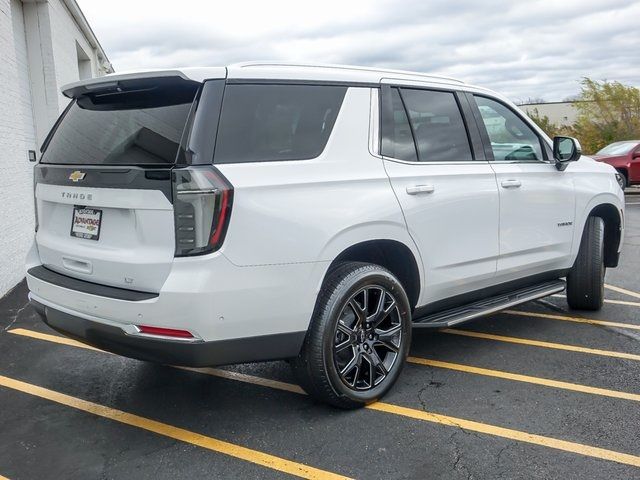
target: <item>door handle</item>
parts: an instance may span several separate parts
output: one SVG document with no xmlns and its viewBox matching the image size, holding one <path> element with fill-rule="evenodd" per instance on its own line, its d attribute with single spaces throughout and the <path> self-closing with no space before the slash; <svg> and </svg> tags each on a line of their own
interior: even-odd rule
<svg viewBox="0 0 640 480">
<path fill-rule="evenodd" d="M 508 180 L 503 180 L 500 185 L 504 188 L 519 188 L 521 185 L 521 180 L 510 179 Z"/>
<path fill-rule="evenodd" d="M 410 186 L 406 187 L 406 192 L 410 195 L 414 195 L 422 193 L 433 193 L 435 189 L 433 185 L 417 185 L 413 186 Z"/>
</svg>

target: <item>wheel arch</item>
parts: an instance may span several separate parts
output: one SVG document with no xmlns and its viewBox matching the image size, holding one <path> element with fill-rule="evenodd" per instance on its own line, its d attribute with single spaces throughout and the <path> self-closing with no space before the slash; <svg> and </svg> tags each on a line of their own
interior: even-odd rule
<svg viewBox="0 0 640 480">
<path fill-rule="evenodd" d="M 421 273 L 418 260 L 411 248 L 401 241 L 389 239 L 371 239 L 356 243 L 342 250 L 333 260 L 325 272 L 325 276 L 338 265 L 346 261 L 359 261 L 379 265 L 387 269 L 398 279 L 405 289 L 412 309 L 417 305 L 421 290 Z"/>
<path fill-rule="evenodd" d="M 604 266 L 613 268 L 618 265 L 620 243 L 622 239 L 622 229 L 623 223 L 622 212 L 614 205 L 610 203 L 601 203 L 591 209 L 587 217 L 598 217 L 603 219 L 605 225 L 604 240 Z"/>
</svg>

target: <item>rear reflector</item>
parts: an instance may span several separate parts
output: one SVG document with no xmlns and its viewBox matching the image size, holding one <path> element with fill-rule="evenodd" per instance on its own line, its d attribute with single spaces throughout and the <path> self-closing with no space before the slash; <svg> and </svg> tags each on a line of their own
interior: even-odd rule
<svg viewBox="0 0 640 480">
<path fill-rule="evenodd" d="M 138 325 L 137 327 L 140 333 L 169 337 L 180 338 L 195 338 L 189 331 L 159 327 L 150 326 L 144 325 Z"/>
</svg>

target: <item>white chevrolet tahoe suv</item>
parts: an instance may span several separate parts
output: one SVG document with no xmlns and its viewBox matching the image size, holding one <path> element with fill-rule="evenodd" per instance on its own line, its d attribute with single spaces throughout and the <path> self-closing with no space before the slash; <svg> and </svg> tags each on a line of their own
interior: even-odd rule
<svg viewBox="0 0 640 480">
<path fill-rule="evenodd" d="M 354 67 L 251 63 L 218 68 L 183 69 L 111 75 L 67 85 L 63 93 L 72 100 L 45 141 L 34 175 L 38 230 L 26 264 L 31 303 L 47 324 L 64 334 L 104 350 L 147 361 L 194 367 L 289 358 L 301 386 L 316 398 L 343 408 L 359 407 L 383 396 L 398 378 L 410 346 L 412 328 L 447 327 L 566 289 L 571 308 L 596 310 L 602 306 L 605 268 L 617 266 L 624 231 L 624 198 L 612 167 L 580 156 L 579 144 L 568 136 L 551 140 L 504 96 L 452 79 L 424 74 Z"/>
</svg>

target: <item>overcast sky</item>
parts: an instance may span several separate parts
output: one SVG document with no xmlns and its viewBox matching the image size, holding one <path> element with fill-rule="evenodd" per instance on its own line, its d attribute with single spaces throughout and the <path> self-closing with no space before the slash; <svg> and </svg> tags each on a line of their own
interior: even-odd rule
<svg viewBox="0 0 640 480">
<path fill-rule="evenodd" d="M 593 1 L 589 0 L 459 0 L 380 0 L 264 1 L 126 0 L 77 0 L 84 12 L 116 71 L 144 68 L 160 68 L 180 66 L 215 66 L 250 60 L 280 60 L 377 66 L 443 74 L 497 90 L 519 102 L 533 96 L 556 101 L 577 93 L 581 77 L 607 79 L 640 86 L 640 1 L 624 0 Z"/>
</svg>

